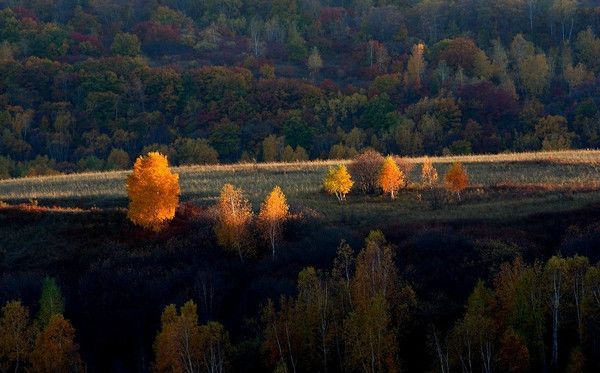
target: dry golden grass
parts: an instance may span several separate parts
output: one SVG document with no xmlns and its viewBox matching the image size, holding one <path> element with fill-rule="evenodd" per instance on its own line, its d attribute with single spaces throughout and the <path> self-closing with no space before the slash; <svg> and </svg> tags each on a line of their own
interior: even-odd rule
<svg viewBox="0 0 600 373">
<path fill-rule="evenodd" d="M 469 174 L 471 187 L 466 196 L 467 201 L 459 206 L 450 206 L 440 211 L 430 210 L 422 200 L 419 181 L 422 158 L 405 158 L 406 163 L 415 165 L 409 175 L 409 191 L 402 192 L 398 201 L 391 203 L 377 197 L 350 196 L 347 205 L 339 205 L 334 198 L 322 193 L 322 180 L 328 167 L 349 161 L 321 161 L 290 163 L 245 164 L 174 167 L 175 172 L 180 174 L 182 200 L 204 205 L 214 204 L 224 183 L 230 183 L 243 188 L 255 207 L 276 184 L 282 188 L 292 207 L 313 209 L 325 214 L 328 220 L 360 223 L 360 219 L 422 219 L 475 218 L 532 213 L 557 209 L 562 210 L 600 201 L 600 151 L 592 150 L 445 157 L 432 157 L 432 161 L 441 176 L 453 161 L 464 162 Z M 59 205 L 80 207 L 101 206 L 126 207 L 125 180 L 130 171 L 101 172 L 0 180 L 0 201 L 13 203 L 36 199 L 43 205 Z"/>
</svg>

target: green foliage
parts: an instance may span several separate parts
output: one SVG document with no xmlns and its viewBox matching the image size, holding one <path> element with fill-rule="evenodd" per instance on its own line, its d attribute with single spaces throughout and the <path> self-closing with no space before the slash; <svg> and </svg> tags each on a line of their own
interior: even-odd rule
<svg viewBox="0 0 600 373">
<path fill-rule="evenodd" d="M 207 143 L 209 142 L 204 139 L 200 139 L 180 138 L 174 144 L 174 146 L 177 151 L 177 160 L 180 165 L 193 164 L 215 164 L 219 162 L 219 155 L 217 151 Z"/>
<path fill-rule="evenodd" d="M 42 290 L 39 302 L 39 310 L 37 320 L 42 328 L 46 327 L 54 315 L 63 314 L 64 312 L 64 299 L 55 278 L 51 277 L 44 277 L 42 284 Z"/>
<path fill-rule="evenodd" d="M 116 55 L 126 56 L 131 57 L 139 56 L 141 53 L 141 47 L 137 35 L 133 34 L 124 33 L 120 33 L 115 35 L 111 48 L 112 53 Z"/>
<path fill-rule="evenodd" d="M 238 125 L 231 122 L 226 121 L 216 124 L 214 127 L 209 138 L 209 143 L 218 153 L 221 156 L 222 160 L 229 161 L 237 160 L 239 158 L 240 150 L 240 129 Z"/>
<path fill-rule="evenodd" d="M 293 147 L 298 147 L 309 148 L 312 141 L 313 135 L 313 129 L 309 126 L 297 115 L 293 115 L 284 122 L 284 128 L 285 142 Z"/>
</svg>

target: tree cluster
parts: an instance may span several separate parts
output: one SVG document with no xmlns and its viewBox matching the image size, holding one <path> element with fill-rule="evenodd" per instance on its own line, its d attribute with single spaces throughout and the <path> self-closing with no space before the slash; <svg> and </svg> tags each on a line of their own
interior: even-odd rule
<svg viewBox="0 0 600 373">
<path fill-rule="evenodd" d="M 63 317 L 64 305 L 64 300 L 54 278 L 45 278 L 43 283 L 38 316 L 32 321 L 29 310 L 20 300 L 8 301 L 2 308 L 0 314 L 0 369 L 4 372 L 26 372 L 45 373 L 60 372 L 64 373 L 84 371 L 84 366 L 79 354 L 79 348 L 75 341 L 75 330 L 70 322 Z"/>
<path fill-rule="evenodd" d="M 364 152 L 354 157 L 349 166 L 351 174 L 346 166 L 342 164 L 329 169 L 323 181 L 323 188 L 327 193 L 335 195 L 340 202 L 344 201 L 347 195 L 355 185 L 365 195 L 380 191 L 384 194 L 388 194 L 392 200 L 396 198 L 400 189 L 407 187 L 410 173 L 414 165 L 398 157 L 388 156 L 384 158 L 381 154 L 369 148 Z M 447 191 L 456 195 L 460 202 L 460 193 L 469 186 L 469 179 L 465 167 L 459 162 L 455 162 L 448 169 L 444 176 L 444 187 Z M 420 187 L 431 193 L 433 198 L 437 198 L 438 186 L 438 174 L 430 159 L 426 157 L 421 167 L 421 180 Z"/>
<path fill-rule="evenodd" d="M 442 372 L 458 369 L 468 372 L 478 371 L 487 372 L 498 371 L 523 372 L 549 368 L 557 371 L 580 372 L 587 371 L 588 358 L 597 353 L 595 339 L 598 333 L 600 305 L 598 294 L 600 283 L 600 267 L 591 265 L 585 256 L 566 257 L 554 256 L 544 263 L 538 262 L 528 265 L 518 258 L 512 263 L 504 263 L 495 277 L 492 288 L 487 287 L 481 280 L 476 286 L 468 300 L 464 314 L 447 333 L 433 332 L 432 341 Z"/>
</svg>

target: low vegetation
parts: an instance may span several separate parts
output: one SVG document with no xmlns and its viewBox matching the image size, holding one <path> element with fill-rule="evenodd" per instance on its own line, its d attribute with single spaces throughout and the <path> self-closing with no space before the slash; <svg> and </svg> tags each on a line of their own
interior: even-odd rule
<svg viewBox="0 0 600 373">
<path fill-rule="evenodd" d="M 533 371 L 548 367 L 558 370 L 594 370 L 600 364 L 595 343 L 600 306 L 596 300 L 600 254 L 595 251 L 600 223 L 597 161 L 600 152 L 588 151 L 482 156 L 478 158 L 399 158 L 368 151 L 349 161 L 172 168 L 159 152 L 138 158 L 133 173 L 88 174 L 47 177 L 61 187 L 86 185 L 89 193 L 72 199 L 50 193 L 38 200 L 26 202 L 26 187 L 45 178 L 16 179 L 0 182 L 0 189 L 21 187 L 20 196 L 1 195 L 6 202 L 0 208 L 0 265 L 5 272 L 0 282 L 9 291 L 0 298 L 6 305 L 0 327 L 21 327 L 24 333 L 0 345 L 0 362 L 12 370 L 51 371 L 80 369 L 81 365 L 103 371 L 121 362 L 130 369 L 169 371 L 365 371 L 375 372 L 428 369 L 445 372 L 480 367 L 484 371 Z M 32 322 L 11 316 L 13 307 L 26 310 L 39 297 L 39 316 Z M 174 214 L 144 214 L 144 225 L 131 211 L 154 211 L 162 205 Z M 115 183 L 101 199 L 92 186 L 103 188 L 102 179 Z M 25 354 L 15 359 L 12 346 L 22 346 Z M 55 276 L 43 280 L 40 273 Z"/>
</svg>

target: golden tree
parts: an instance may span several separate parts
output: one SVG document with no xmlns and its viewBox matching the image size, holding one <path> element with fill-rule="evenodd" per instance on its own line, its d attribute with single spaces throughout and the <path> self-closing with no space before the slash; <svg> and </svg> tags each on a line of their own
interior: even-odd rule
<svg viewBox="0 0 600 373">
<path fill-rule="evenodd" d="M 173 219 L 179 200 L 180 189 L 178 175 L 170 172 L 167 157 L 157 152 L 150 152 L 145 156 L 141 156 L 136 160 L 133 172 L 127 179 L 127 188 L 129 199 L 128 218 L 135 224 L 147 229 L 157 232 L 163 229 L 166 223 Z"/>
<path fill-rule="evenodd" d="M 62 314 L 55 314 L 50 320 L 45 329 L 41 331 L 37 338 L 30 358 L 31 368 L 31 372 L 41 373 L 64 372 L 74 372 L 82 370 L 82 362 L 78 351 L 79 347 L 74 341 L 75 335 L 75 330 L 69 321 L 64 318 Z"/>
<path fill-rule="evenodd" d="M 340 202 L 344 200 L 346 196 L 349 192 L 354 184 L 348 171 L 345 165 L 339 165 L 339 166 L 330 168 L 327 175 L 323 181 L 323 185 L 326 191 L 331 194 L 335 194 Z"/>
<path fill-rule="evenodd" d="M 382 189 L 384 193 L 389 193 L 392 200 L 394 199 L 398 190 L 403 186 L 405 182 L 405 178 L 404 173 L 400 170 L 398 166 L 392 157 L 388 155 L 385 159 L 381 167 L 379 177 L 379 185 Z"/>
<path fill-rule="evenodd" d="M 460 193 L 467 187 L 469 182 L 468 177 L 466 170 L 460 162 L 454 162 L 451 166 L 445 175 L 445 185 L 446 189 L 453 193 L 457 194 L 459 200 L 460 202 Z"/>
<path fill-rule="evenodd" d="M 253 215 L 251 206 L 247 199 L 243 197 L 243 189 L 237 188 L 230 184 L 225 184 L 221 192 L 218 207 L 218 221 L 215 230 L 218 242 L 222 247 L 235 250 L 238 254 L 241 260 L 243 260 L 244 249 L 248 249 L 247 241 L 248 235 L 248 227 Z"/>
<path fill-rule="evenodd" d="M 2 315 L 0 319 L 0 371 L 4 372 L 11 371 L 17 372 L 27 358 L 31 350 L 31 346 L 33 335 L 33 330 L 29 322 L 29 311 L 22 305 L 20 301 L 11 301 L 6 303 L 2 310 Z"/>
<path fill-rule="evenodd" d="M 205 325 L 198 325 L 197 307 L 194 302 L 190 300 L 181 307 L 178 314 L 176 306 L 172 304 L 166 307 L 161 317 L 161 329 L 154 342 L 155 359 L 154 366 L 154 371 L 175 373 L 176 372 L 222 372 L 226 370 L 228 365 L 226 357 L 230 349 L 229 337 L 223 326 L 216 322 L 210 322 Z"/>
<path fill-rule="evenodd" d="M 424 55 L 425 45 L 420 43 L 413 46 L 411 55 L 408 61 L 407 65 L 407 69 L 404 78 L 404 82 L 407 87 L 410 87 L 416 90 L 420 89 L 422 77 L 425 70 L 426 63 L 424 59 Z"/>
<path fill-rule="evenodd" d="M 429 157 L 425 157 L 422 167 L 421 172 L 421 179 L 423 184 L 430 188 L 431 188 L 437 183 L 438 179 L 438 174 Z"/>
<path fill-rule="evenodd" d="M 283 222 L 288 218 L 289 212 L 289 207 L 284 194 L 279 186 L 275 186 L 262 204 L 258 217 L 259 226 L 270 243 L 272 251 L 272 258 L 275 259 L 275 241 L 281 234 Z"/>
</svg>

